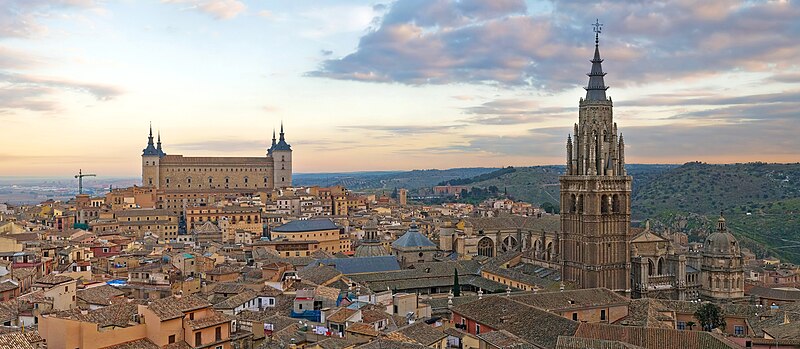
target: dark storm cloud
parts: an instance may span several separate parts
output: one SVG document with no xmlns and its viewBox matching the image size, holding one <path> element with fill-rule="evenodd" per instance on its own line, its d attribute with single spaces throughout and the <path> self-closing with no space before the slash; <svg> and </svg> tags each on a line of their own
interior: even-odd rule
<svg viewBox="0 0 800 349">
<path fill-rule="evenodd" d="M 340 79 L 411 84 L 485 83 L 509 86 L 528 86 L 561 89 L 576 84 L 576 69 L 588 70 L 593 40 L 589 24 L 599 17 L 605 24 L 601 52 L 606 60 L 605 67 L 617 84 L 638 84 L 685 77 L 709 75 L 736 69 L 746 71 L 770 71 L 795 66 L 800 52 L 800 21 L 800 6 L 796 2 L 680 1 L 661 2 L 653 1 L 557 1 L 543 3 L 546 10 L 529 9 L 520 1 L 399 0 L 392 4 L 377 27 L 363 36 L 355 52 L 340 58 L 322 61 L 319 69 L 308 75 Z"/>
</svg>

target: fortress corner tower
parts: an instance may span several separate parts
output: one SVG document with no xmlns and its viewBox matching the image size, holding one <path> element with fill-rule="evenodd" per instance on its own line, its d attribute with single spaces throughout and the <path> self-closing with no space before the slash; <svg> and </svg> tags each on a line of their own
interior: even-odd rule
<svg viewBox="0 0 800 349">
<path fill-rule="evenodd" d="M 567 137 L 566 173 L 560 177 L 561 234 L 560 247 L 563 280 L 574 283 L 579 288 L 603 287 L 619 292 L 630 292 L 630 252 L 631 188 L 632 178 L 625 173 L 624 142 L 613 119 L 612 100 L 606 96 L 607 85 L 605 85 L 599 49 L 599 35 L 601 26 L 599 22 L 594 24 L 596 36 L 596 44 L 585 98 L 579 101 L 579 121 L 574 126 L 574 135 Z"/>
</svg>

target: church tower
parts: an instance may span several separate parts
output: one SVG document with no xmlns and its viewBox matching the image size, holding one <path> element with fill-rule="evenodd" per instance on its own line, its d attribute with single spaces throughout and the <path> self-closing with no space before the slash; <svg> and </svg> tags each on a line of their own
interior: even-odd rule
<svg viewBox="0 0 800 349">
<path fill-rule="evenodd" d="M 159 161 L 163 154 L 161 147 L 160 135 L 159 133 L 158 147 L 155 147 L 152 130 L 152 124 L 150 127 L 147 147 L 143 149 L 142 158 L 142 187 L 159 188 Z"/>
<path fill-rule="evenodd" d="M 567 137 L 566 174 L 560 177 L 561 245 L 562 276 L 565 281 L 574 282 L 578 288 L 604 287 L 619 292 L 630 292 L 630 233 L 631 177 L 626 174 L 624 156 L 624 143 L 621 133 L 618 137 L 617 126 L 613 119 L 612 102 L 606 95 L 606 89 L 599 50 L 599 36 L 602 25 L 595 22 L 596 43 L 586 94 L 579 102 L 579 121 L 574 126 L 574 135 Z"/>
<path fill-rule="evenodd" d="M 281 125 L 278 142 L 271 147 L 268 153 L 272 156 L 274 163 L 274 188 L 284 188 L 292 186 L 292 150 L 290 145 L 286 142 L 284 132 L 283 125 L 281 122 Z"/>
</svg>

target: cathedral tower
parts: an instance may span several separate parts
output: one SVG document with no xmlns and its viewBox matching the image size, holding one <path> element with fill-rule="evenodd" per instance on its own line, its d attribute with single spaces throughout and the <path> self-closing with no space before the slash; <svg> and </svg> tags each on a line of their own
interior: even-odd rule
<svg viewBox="0 0 800 349">
<path fill-rule="evenodd" d="M 561 243 L 562 279 L 575 283 L 580 288 L 603 287 L 620 292 L 630 292 L 630 265 L 629 261 L 631 177 L 626 174 L 624 156 L 624 143 L 621 133 L 618 137 L 617 126 L 613 120 L 612 101 L 607 96 L 599 49 L 599 34 L 602 26 L 599 22 L 594 24 L 596 36 L 595 50 L 585 98 L 579 101 L 579 121 L 574 126 L 574 135 L 567 137 L 566 174 L 560 177 Z"/>
</svg>

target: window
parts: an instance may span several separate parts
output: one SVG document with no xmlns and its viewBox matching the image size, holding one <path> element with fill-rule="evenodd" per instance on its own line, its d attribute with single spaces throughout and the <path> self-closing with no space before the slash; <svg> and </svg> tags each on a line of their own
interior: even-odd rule
<svg viewBox="0 0 800 349">
<path fill-rule="evenodd" d="M 574 321 L 578 321 L 578 313 L 573 313 L 572 316 L 572 320 Z"/>
<path fill-rule="evenodd" d="M 216 327 L 215 330 L 215 339 L 216 341 L 220 341 L 222 338 L 222 334 L 221 329 L 222 331 L 221 327 Z"/>
<path fill-rule="evenodd" d="M 200 332 L 196 332 L 195 335 L 195 346 L 200 346 L 202 342 L 202 333 Z"/>
<path fill-rule="evenodd" d="M 189 319 L 192 320 L 194 320 L 194 313 L 190 313 L 189 315 Z"/>
<path fill-rule="evenodd" d="M 170 344 L 175 343 L 176 337 L 174 334 L 168 337 L 168 343 Z"/>
<path fill-rule="evenodd" d="M 601 310 L 600 316 L 600 320 L 606 320 L 606 310 L 602 309 L 604 310 Z"/>
<path fill-rule="evenodd" d="M 480 325 L 478 324 L 476 324 L 475 329 L 476 327 L 475 333 L 476 331 L 476 335 L 479 334 L 480 334 Z"/>
<path fill-rule="evenodd" d="M 682 321 L 678 321 L 677 324 L 677 329 L 680 330 L 684 330 L 686 327 L 686 322 Z"/>
<path fill-rule="evenodd" d="M 744 326 L 738 326 L 738 325 L 734 327 L 734 334 L 740 336 L 744 335 Z"/>
</svg>

